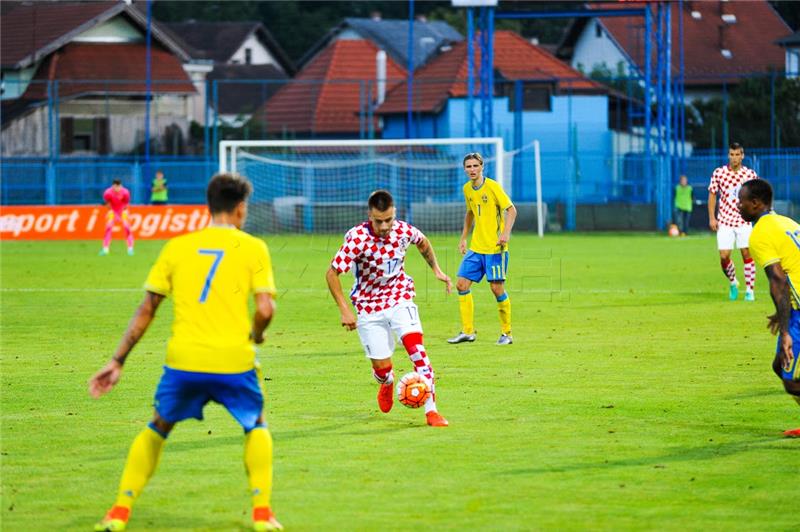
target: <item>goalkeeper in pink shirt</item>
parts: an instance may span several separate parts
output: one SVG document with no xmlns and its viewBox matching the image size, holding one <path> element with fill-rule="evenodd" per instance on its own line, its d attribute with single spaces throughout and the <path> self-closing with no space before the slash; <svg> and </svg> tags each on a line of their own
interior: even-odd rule
<svg viewBox="0 0 800 532">
<path fill-rule="evenodd" d="M 128 208 L 130 201 L 130 192 L 122 185 L 120 180 L 114 180 L 112 186 L 105 190 L 103 194 L 103 199 L 106 205 L 109 209 L 106 219 L 106 223 L 103 241 L 103 247 L 99 255 L 108 255 L 115 221 L 119 221 L 122 225 L 125 231 L 128 250 L 128 255 L 133 255 L 134 251 L 134 240 L 130 224 L 128 218 Z"/>
</svg>

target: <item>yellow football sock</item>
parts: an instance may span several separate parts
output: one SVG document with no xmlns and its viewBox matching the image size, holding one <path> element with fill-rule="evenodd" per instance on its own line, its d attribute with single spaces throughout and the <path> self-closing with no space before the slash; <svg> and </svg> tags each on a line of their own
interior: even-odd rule
<svg viewBox="0 0 800 532">
<path fill-rule="evenodd" d="M 507 293 L 505 293 L 497 298 L 498 306 L 499 318 L 501 326 L 501 330 L 503 334 L 510 335 L 511 333 L 511 309 L 510 300 Z"/>
<path fill-rule="evenodd" d="M 118 494 L 115 505 L 130 508 L 143 489 L 157 467 L 166 438 L 149 426 L 135 437 L 130 449 L 120 482 Z"/>
<path fill-rule="evenodd" d="M 266 427 L 256 427 L 246 435 L 244 456 L 254 508 L 270 506 L 270 502 L 272 487 L 272 455 L 273 443 L 271 434 Z"/>
<path fill-rule="evenodd" d="M 462 326 L 461 331 L 466 334 L 472 334 L 474 331 L 474 305 L 471 291 L 468 290 L 463 292 L 459 290 L 459 307 Z"/>
</svg>

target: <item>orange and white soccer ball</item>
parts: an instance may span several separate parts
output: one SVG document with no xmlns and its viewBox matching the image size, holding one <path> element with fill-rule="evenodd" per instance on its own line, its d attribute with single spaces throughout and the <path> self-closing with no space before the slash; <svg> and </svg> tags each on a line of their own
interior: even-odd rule
<svg viewBox="0 0 800 532">
<path fill-rule="evenodd" d="M 675 224 L 670 224 L 669 228 L 668 229 L 668 235 L 671 237 L 678 237 L 680 234 L 679 227 Z"/>
<path fill-rule="evenodd" d="M 431 385 L 429 380 L 423 376 L 415 372 L 410 372 L 402 377 L 396 386 L 396 390 L 398 401 L 405 406 L 411 408 L 418 408 L 424 404 L 431 394 Z"/>
</svg>

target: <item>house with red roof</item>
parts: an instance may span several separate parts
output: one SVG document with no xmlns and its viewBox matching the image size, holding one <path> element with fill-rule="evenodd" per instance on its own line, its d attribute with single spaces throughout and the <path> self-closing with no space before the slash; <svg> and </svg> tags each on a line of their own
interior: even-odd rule
<svg viewBox="0 0 800 532">
<path fill-rule="evenodd" d="M 371 108 L 379 97 L 379 90 L 383 87 L 378 81 L 379 62 L 386 66 L 384 81 L 387 91 L 405 79 L 405 70 L 371 41 L 362 39 L 340 39 L 334 41 L 322 50 L 301 69 L 292 82 L 283 86 L 253 114 L 252 122 L 271 135 L 307 138 L 350 138 L 362 136 L 369 131 L 376 133 L 380 132 L 380 123 L 374 115 L 370 121 Z"/>
<path fill-rule="evenodd" d="M 105 1 L 101 2 L 3 2 L 0 41 L 2 49 L 2 156 L 25 155 L 89 155 L 113 153 L 129 153 L 139 148 L 144 140 L 146 84 L 146 15 L 124 2 Z M 153 23 L 151 54 L 151 129 L 154 139 L 169 134 L 172 141 L 187 134 L 190 120 L 188 100 L 196 92 L 182 64 L 190 57 L 177 42 Z"/>
<path fill-rule="evenodd" d="M 609 88 L 586 77 L 542 48 L 531 43 L 513 31 L 497 31 L 494 35 L 494 58 L 495 80 L 493 111 L 495 134 L 504 138 L 507 150 L 527 146 L 535 139 L 539 139 L 544 163 L 554 166 L 542 168 L 545 179 L 553 179 L 553 186 L 545 186 L 547 201 L 562 201 L 566 189 L 562 186 L 566 156 L 576 138 L 580 151 L 611 155 L 612 135 L 609 112 Z M 412 110 L 414 116 L 411 137 L 468 137 L 468 58 L 467 42 L 453 44 L 451 50 L 442 53 L 417 71 L 414 76 Z M 384 102 L 376 111 L 383 120 L 383 138 L 403 138 L 407 137 L 407 82 L 402 82 L 389 91 Z M 533 200 L 534 187 L 529 186 L 533 178 L 531 165 L 515 169 L 512 196 L 521 201 Z M 585 165 L 586 189 L 611 179 L 609 168 L 604 164 Z M 479 47 L 475 46 L 475 65 L 480 63 Z M 599 194 L 605 193 L 602 185 L 597 185 Z"/>
<path fill-rule="evenodd" d="M 783 71 L 785 62 L 784 52 L 778 41 L 790 35 L 790 28 L 766 0 L 714 1 L 688 1 L 668 3 L 671 9 L 672 71 L 675 76 L 679 71 L 679 46 L 682 21 L 686 96 L 688 100 L 702 99 L 721 94 L 723 84 L 734 85 L 754 74 L 765 74 L 771 70 Z M 568 61 L 575 68 L 588 72 L 603 65 L 612 72 L 616 72 L 620 64 L 626 73 L 633 67 L 643 73 L 644 57 L 644 17 L 596 17 L 592 18 L 577 18 L 568 29 L 557 51 L 557 56 Z M 626 2 L 610 4 L 588 3 L 586 9 L 642 7 L 647 4 Z"/>
</svg>

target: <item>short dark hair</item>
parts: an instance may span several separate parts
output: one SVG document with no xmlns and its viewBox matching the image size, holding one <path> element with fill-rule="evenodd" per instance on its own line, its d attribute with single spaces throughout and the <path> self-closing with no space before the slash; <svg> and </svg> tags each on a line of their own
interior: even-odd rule
<svg viewBox="0 0 800 532">
<path fill-rule="evenodd" d="M 238 204 L 246 200 L 252 192 L 252 186 L 248 180 L 242 176 L 231 173 L 221 173 L 213 176 L 210 181 L 207 188 L 207 200 L 210 212 L 213 214 L 224 212 L 233 212 Z"/>
<path fill-rule="evenodd" d="M 385 211 L 394 206 L 394 201 L 392 196 L 387 190 L 376 190 L 368 197 L 368 206 L 370 209 L 374 209 L 381 212 Z"/>
<path fill-rule="evenodd" d="M 750 199 L 756 199 L 761 201 L 765 206 L 771 206 L 773 198 L 773 190 L 769 182 L 763 179 L 752 179 L 742 184 L 742 189 L 745 189 Z"/>
<path fill-rule="evenodd" d="M 484 162 L 482 155 L 478 152 L 472 152 L 465 155 L 462 161 L 462 166 L 466 164 L 466 161 L 470 159 L 477 159 L 482 166 Z"/>
<path fill-rule="evenodd" d="M 114 185 L 122 185 L 121 180 L 117 179 L 116 179 L 111 183 Z"/>
<path fill-rule="evenodd" d="M 744 151 L 744 149 L 742 145 L 740 143 L 736 142 L 731 142 L 729 145 L 729 149 L 732 150 L 739 150 Z"/>
</svg>

